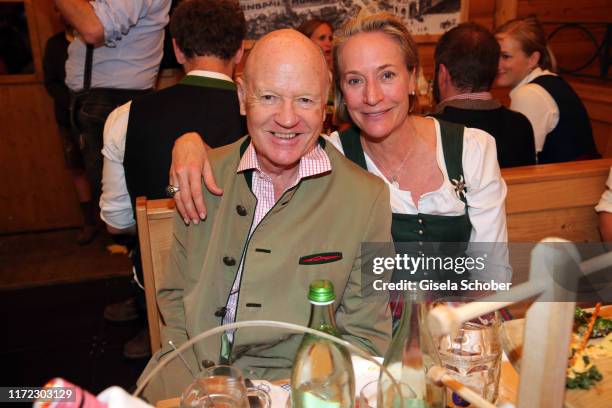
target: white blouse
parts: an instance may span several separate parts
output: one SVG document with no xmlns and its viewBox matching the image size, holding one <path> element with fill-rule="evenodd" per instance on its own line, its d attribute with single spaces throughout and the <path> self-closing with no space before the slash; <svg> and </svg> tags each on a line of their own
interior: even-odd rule
<svg viewBox="0 0 612 408">
<path fill-rule="evenodd" d="M 612 166 L 606 184 L 607 189 L 603 193 L 598 204 L 594 209 L 598 212 L 607 212 L 612 213 Z"/>
<path fill-rule="evenodd" d="M 495 139 L 486 132 L 476 128 L 465 128 L 463 150 L 463 169 L 467 193 L 468 213 L 472 227 L 470 242 L 491 243 L 506 243 L 508 239 L 505 209 L 505 200 L 507 192 L 507 186 L 502 178 L 497 158 Z M 457 196 L 455 189 L 448 176 L 443 152 L 439 122 L 435 120 L 437 140 L 436 145 L 436 157 L 438 166 L 443 175 L 444 180 L 440 188 L 422 195 L 416 206 L 410 192 L 393 186 L 378 168 L 368 154 L 364 151 L 368 171 L 382 178 L 389 186 L 391 198 L 391 208 L 394 213 L 409 214 L 425 214 L 450 216 L 463 215 L 465 211 L 465 203 Z M 507 251 L 505 247 L 499 255 L 501 264 L 505 266 L 505 272 L 495 274 L 495 279 L 502 281 L 510 281 L 511 271 L 507 261 Z M 327 139 L 344 154 L 338 132 L 334 132 Z"/>
<path fill-rule="evenodd" d="M 558 106 L 550 94 L 542 86 L 529 83 L 540 76 L 547 75 L 557 75 L 550 71 L 539 68 L 536 68 L 519 83 L 510 93 L 511 103 L 510 108 L 525 115 L 531 123 L 534 134 L 536 153 L 542 151 L 547 135 L 557 126 L 559 119 L 559 111 Z"/>
</svg>

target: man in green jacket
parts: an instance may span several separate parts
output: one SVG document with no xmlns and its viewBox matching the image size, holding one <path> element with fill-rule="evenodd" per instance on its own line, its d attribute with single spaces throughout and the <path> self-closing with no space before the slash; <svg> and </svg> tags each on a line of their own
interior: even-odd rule
<svg viewBox="0 0 612 408">
<path fill-rule="evenodd" d="M 323 54 L 309 39 L 293 30 L 278 30 L 258 40 L 247 61 L 243 76 L 237 82 L 241 113 L 246 114 L 249 135 L 233 144 L 209 152 L 213 173 L 225 193 L 221 196 L 212 195 L 204 188 L 208 211 L 207 219 L 195 225 L 186 225 L 177 214 L 174 226 L 174 242 L 168 270 L 158 287 L 157 300 L 163 320 L 162 345 L 171 340 L 178 345 L 202 332 L 222 324 L 238 321 L 267 319 L 307 325 L 310 312 L 307 296 L 309 283 L 316 279 L 330 279 L 336 288 L 335 318 L 342 337 L 375 355 L 383 355 L 390 341 L 391 323 L 386 294 L 368 292 L 374 276 L 362 273 L 362 266 L 371 263 L 374 257 L 387 256 L 389 247 L 361 246 L 367 242 L 391 243 L 389 192 L 382 181 L 348 161 L 332 146 L 319 137 L 325 113 L 326 98 L 330 81 Z M 246 377 L 272 379 L 288 378 L 301 335 L 285 330 L 264 328 L 233 331 L 199 342 L 184 356 L 195 372 L 203 366 L 228 359 L 243 370 Z M 178 395 L 191 381 L 185 368 L 174 362 L 144 391 L 149 400 Z M 145 372 L 155 366 L 171 348 L 166 346 L 152 359 Z"/>
</svg>

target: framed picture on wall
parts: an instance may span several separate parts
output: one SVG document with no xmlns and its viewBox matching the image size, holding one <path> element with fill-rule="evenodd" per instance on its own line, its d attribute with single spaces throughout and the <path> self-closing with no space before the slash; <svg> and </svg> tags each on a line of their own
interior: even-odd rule
<svg viewBox="0 0 612 408">
<path fill-rule="evenodd" d="M 401 17 L 406 23 L 411 33 L 417 42 L 434 42 L 445 32 L 462 22 L 468 21 L 469 0 L 390 0 L 394 3 L 392 13 Z"/>
<path fill-rule="evenodd" d="M 436 40 L 441 34 L 460 23 L 467 20 L 469 5 L 469 0 L 239 0 L 248 23 L 247 39 L 254 40 L 273 30 L 283 28 L 295 28 L 305 21 L 312 19 L 322 19 L 331 23 L 334 28 L 338 28 L 349 18 L 356 15 L 363 10 L 372 13 L 383 11 L 389 12 L 402 18 L 413 35 L 418 42 L 431 42 Z"/>
</svg>

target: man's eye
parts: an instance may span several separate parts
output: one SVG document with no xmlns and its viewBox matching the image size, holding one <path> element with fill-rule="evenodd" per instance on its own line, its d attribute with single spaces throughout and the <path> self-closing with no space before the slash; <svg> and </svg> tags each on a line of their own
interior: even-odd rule
<svg viewBox="0 0 612 408">
<path fill-rule="evenodd" d="M 313 102 L 313 100 L 309 98 L 303 97 L 299 98 L 298 97 L 298 101 L 303 104 L 308 104 Z"/>
<path fill-rule="evenodd" d="M 266 102 L 270 102 L 274 101 L 276 97 L 273 95 L 262 95 L 261 98 L 262 101 Z"/>
<path fill-rule="evenodd" d="M 347 81 L 348 85 L 356 85 L 362 82 L 361 81 L 359 78 L 349 78 Z"/>
</svg>

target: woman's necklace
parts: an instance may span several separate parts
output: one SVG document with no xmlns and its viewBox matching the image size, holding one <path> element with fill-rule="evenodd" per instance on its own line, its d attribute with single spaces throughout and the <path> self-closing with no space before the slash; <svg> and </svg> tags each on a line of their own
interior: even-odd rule
<svg viewBox="0 0 612 408">
<path fill-rule="evenodd" d="M 407 149 L 403 159 L 393 172 L 388 172 L 386 167 L 382 163 L 382 161 L 377 164 L 381 169 L 382 172 L 394 187 L 399 189 L 399 172 L 402 168 L 406 162 L 410 152 L 413 149 Z"/>
<path fill-rule="evenodd" d="M 410 153 L 414 151 L 414 147 L 408 147 L 401 162 L 400 163 L 393 172 L 388 172 L 386 167 L 383 164 L 381 160 L 380 163 L 375 162 L 377 166 L 379 166 L 381 171 L 383 174 L 391 184 L 393 186 L 399 190 L 399 178 L 400 170 L 402 169 L 410 155 Z M 420 136 L 415 127 L 410 117 L 408 122 L 413 134 L 416 138 Z M 371 149 L 368 148 L 371 157 L 374 162 L 374 157 L 372 154 Z"/>
</svg>

